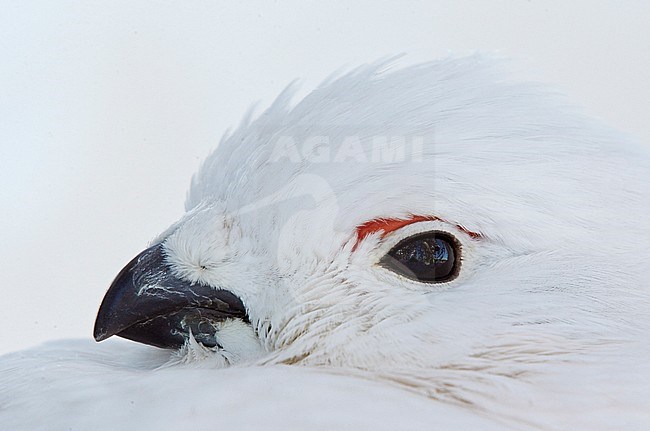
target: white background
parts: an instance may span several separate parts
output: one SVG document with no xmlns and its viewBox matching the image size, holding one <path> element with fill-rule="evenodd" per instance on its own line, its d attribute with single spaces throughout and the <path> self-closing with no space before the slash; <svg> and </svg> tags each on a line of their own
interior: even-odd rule
<svg viewBox="0 0 650 431">
<path fill-rule="evenodd" d="M 154 237 L 182 214 L 185 192 L 194 171 L 229 126 L 235 125 L 252 102 L 260 101 L 263 107 L 294 78 L 301 78 L 304 92 L 334 71 L 404 52 L 401 65 L 480 50 L 514 58 L 527 76 L 551 83 L 592 114 L 646 142 L 650 142 L 647 118 L 650 111 L 650 2 L 642 1 L 396 1 L 318 2 L 96 1 L 12 1 L 0 2 L 0 354 L 61 337 L 91 337 L 95 314 L 106 288 L 122 266 Z"/>
</svg>

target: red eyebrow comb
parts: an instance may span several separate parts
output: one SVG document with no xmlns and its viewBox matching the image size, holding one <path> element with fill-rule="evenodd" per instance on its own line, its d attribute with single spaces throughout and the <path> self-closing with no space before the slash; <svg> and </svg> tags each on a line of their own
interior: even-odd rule
<svg viewBox="0 0 650 431">
<path fill-rule="evenodd" d="M 434 216 L 421 216 L 413 215 L 410 217 L 405 219 L 391 218 L 382 218 L 370 220 L 357 227 L 356 232 L 357 239 L 352 251 L 356 250 L 361 241 L 362 241 L 369 235 L 377 232 L 381 232 L 380 237 L 383 238 L 392 232 L 411 224 L 424 221 L 444 220 Z M 457 224 L 456 227 L 474 239 L 480 238 L 482 234 L 474 232 L 468 230 L 462 226 Z"/>
</svg>

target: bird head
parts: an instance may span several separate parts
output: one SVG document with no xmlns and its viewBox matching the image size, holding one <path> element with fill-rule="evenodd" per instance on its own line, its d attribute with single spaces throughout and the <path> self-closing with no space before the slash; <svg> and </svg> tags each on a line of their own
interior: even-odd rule
<svg viewBox="0 0 650 431">
<path fill-rule="evenodd" d="M 94 330 L 97 341 L 116 335 L 155 346 L 223 358 L 229 363 L 246 361 L 343 367 L 387 373 L 409 369 L 399 377 L 428 374 L 439 383 L 453 381 L 455 373 L 482 372 L 501 380 L 539 371 L 542 363 L 581 361 L 581 354 L 627 338 L 647 321 L 647 302 L 640 306 L 636 292 L 647 280 L 638 270 L 640 262 L 650 263 L 644 245 L 648 238 L 647 157 L 620 135 L 577 112 L 555 94 L 536 84 L 512 82 L 499 62 L 475 56 L 394 69 L 386 63 L 365 66 L 324 83 L 299 102 L 291 104 L 292 89 L 285 91 L 267 110 L 223 138 L 192 181 L 186 204 L 187 213 L 122 270 L 104 297 Z"/>
</svg>

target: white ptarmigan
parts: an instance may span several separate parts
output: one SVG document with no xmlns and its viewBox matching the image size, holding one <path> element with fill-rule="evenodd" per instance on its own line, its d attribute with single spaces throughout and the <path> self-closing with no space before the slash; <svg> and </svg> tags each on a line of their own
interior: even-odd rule
<svg viewBox="0 0 650 431">
<path fill-rule="evenodd" d="M 117 335 L 164 349 L 123 341 L 64 341 L 0 357 L 0 424 L 2 429 L 366 429 L 494 429 L 545 430 L 650 429 L 650 158 L 646 149 L 581 114 L 540 85 L 513 82 L 494 60 L 476 56 L 449 59 L 398 69 L 387 62 L 363 67 L 327 81 L 295 105 L 288 89 L 267 110 L 224 138 L 193 180 L 186 204 L 187 213 L 122 270 L 103 299 L 94 331 L 97 340 Z"/>
</svg>

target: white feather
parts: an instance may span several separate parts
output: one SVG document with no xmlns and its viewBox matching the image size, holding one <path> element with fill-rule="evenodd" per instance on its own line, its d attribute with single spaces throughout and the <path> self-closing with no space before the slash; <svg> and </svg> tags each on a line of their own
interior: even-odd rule
<svg viewBox="0 0 650 431">
<path fill-rule="evenodd" d="M 539 85 L 512 82 L 499 63 L 477 56 L 439 61 L 401 69 L 385 62 L 360 68 L 324 84 L 294 106 L 288 88 L 269 109 L 225 137 L 194 179 L 187 198 L 187 215 L 159 237 L 178 277 L 232 290 L 246 305 L 253 328 L 225 327 L 221 332 L 224 349 L 215 351 L 191 344 L 173 357 L 151 349 L 60 343 L 0 359 L 0 420 L 11 428 L 82 429 L 213 427 L 355 429 L 501 429 L 648 429 L 650 425 L 650 287 L 650 236 L 650 156 L 624 136 L 588 118 Z M 416 283 L 377 265 L 378 260 L 403 237 L 429 230 L 444 230 L 462 243 L 463 261 L 459 278 L 440 285 Z M 385 236 L 370 235 L 356 245 L 356 227 L 377 218 L 403 218 L 412 215 L 434 216 L 438 219 L 414 224 Z"/>
</svg>

